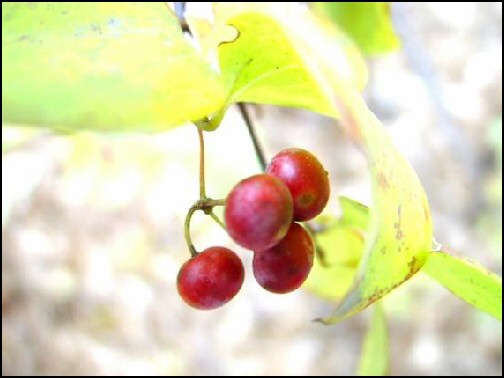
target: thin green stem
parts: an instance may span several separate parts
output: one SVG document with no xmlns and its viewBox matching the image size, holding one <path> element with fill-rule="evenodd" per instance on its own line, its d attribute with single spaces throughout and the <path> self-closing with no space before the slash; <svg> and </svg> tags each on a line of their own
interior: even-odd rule
<svg viewBox="0 0 504 378">
<path fill-rule="evenodd" d="M 262 171 L 266 171 L 266 160 L 264 151 L 259 141 L 251 118 L 247 108 L 244 103 L 238 103 L 239 110 L 242 117 L 244 121 L 248 131 L 254 147 L 255 153 Z"/>
<path fill-rule="evenodd" d="M 206 198 L 196 202 L 195 206 L 200 210 L 204 211 L 205 214 L 209 214 L 212 211 L 213 207 L 221 206 L 225 206 L 225 199 L 218 199 L 216 200 L 212 199 Z"/>
<path fill-rule="evenodd" d="M 205 176 L 205 166 L 204 168 L 205 163 L 204 156 L 205 152 L 204 147 L 204 140 L 203 131 L 198 127 L 197 127 L 199 142 L 200 149 L 199 174 L 199 196 L 200 200 L 206 199 Z"/>
<path fill-rule="evenodd" d="M 226 230 L 226 226 L 225 225 L 219 217 L 213 212 L 213 211 L 209 213 L 209 214 L 215 222 L 225 230 Z"/>
<path fill-rule="evenodd" d="M 197 210 L 201 210 L 206 214 L 211 216 L 221 227 L 225 227 L 221 220 L 212 212 L 213 208 L 217 206 L 225 206 L 225 199 L 219 199 L 215 200 L 206 198 L 204 198 L 195 202 L 189 209 L 185 219 L 184 226 L 184 234 L 187 246 L 188 246 L 191 256 L 192 257 L 196 256 L 198 252 L 196 250 L 193 244 L 190 233 L 190 225 L 191 219 L 193 215 Z"/>
<path fill-rule="evenodd" d="M 198 208 L 193 205 L 189 210 L 186 216 L 184 224 L 184 234 L 187 246 L 188 246 L 191 257 L 197 256 L 197 252 L 192 242 L 192 240 L 190 234 L 190 224 L 192 216 L 197 209 Z"/>
</svg>

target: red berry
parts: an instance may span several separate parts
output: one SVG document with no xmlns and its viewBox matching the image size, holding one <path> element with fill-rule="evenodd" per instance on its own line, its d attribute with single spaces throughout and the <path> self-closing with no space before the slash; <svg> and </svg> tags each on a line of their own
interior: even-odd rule
<svg viewBox="0 0 504 378">
<path fill-rule="evenodd" d="M 313 264 L 314 252 L 314 248 L 312 240 L 309 234 L 303 227 L 294 222 L 289 229 L 284 239 L 272 248 L 254 253 L 253 264 L 253 269 L 254 275 L 258 283 L 266 290 L 276 293 L 286 293 L 294 290 L 300 287 L 302 283 L 306 280 Z"/>
<path fill-rule="evenodd" d="M 243 265 L 239 257 L 232 251 L 224 247 L 217 246 L 208 248 L 184 263 L 179 272 L 177 279 L 177 285 L 178 291 L 183 300 L 191 306 L 201 310 L 208 310 L 217 308 L 223 305 L 229 301 L 237 294 L 241 287 L 244 279 L 244 270 Z"/>
<path fill-rule="evenodd" d="M 267 172 L 282 180 L 289 189 L 293 198 L 294 210 L 294 221 L 306 221 L 313 218 L 322 212 L 328 201 L 330 193 L 330 185 L 327 173 L 322 165 L 316 157 L 306 150 L 297 148 L 293 148 L 283 150 L 274 156 L 267 168 Z"/>
<path fill-rule="evenodd" d="M 282 181 L 268 174 L 258 174 L 241 181 L 233 188 L 226 199 L 225 216 L 225 221 L 228 234 L 235 242 L 243 247 L 254 251 L 267 249 L 278 243 L 285 235 L 292 221 L 293 213 L 292 195 Z"/>
</svg>

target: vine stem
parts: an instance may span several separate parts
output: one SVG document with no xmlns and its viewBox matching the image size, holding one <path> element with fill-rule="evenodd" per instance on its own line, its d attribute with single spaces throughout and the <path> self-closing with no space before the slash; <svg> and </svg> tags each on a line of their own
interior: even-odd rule
<svg viewBox="0 0 504 378">
<path fill-rule="evenodd" d="M 238 108 L 247 128 L 248 132 L 253 144 L 255 152 L 257 158 L 262 171 L 266 171 L 266 160 L 264 151 L 258 139 L 257 134 L 253 125 L 253 123 L 247 108 L 244 103 L 238 103 Z"/>
</svg>

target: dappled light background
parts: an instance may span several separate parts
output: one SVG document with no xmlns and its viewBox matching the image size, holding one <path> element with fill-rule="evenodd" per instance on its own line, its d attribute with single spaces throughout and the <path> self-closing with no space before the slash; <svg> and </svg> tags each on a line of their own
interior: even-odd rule
<svg viewBox="0 0 504 378">
<path fill-rule="evenodd" d="M 302 290 L 284 296 L 267 293 L 256 284 L 251 271 L 251 253 L 237 247 L 211 219 L 198 214 L 193 218 L 192 234 L 197 248 L 221 244 L 237 251 L 247 267 L 245 283 L 237 297 L 221 309 L 208 312 L 195 311 L 183 303 L 176 290 L 176 274 L 189 255 L 182 233 L 185 214 L 198 195 L 198 141 L 195 127 L 187 125 L 156 135 L 58 135 L 30 128 L 17 129 L 4 125 L 2 133 L 2 367 L 3 375 L 63 374 L 172 375 L 329 375 L 354 374 L 370 314 L 369 310 L 330 328 L 310 321 L 329 314 L 336 305 Z M 430 201 L 438 242 L 476 260 L 502 275 L 502 3 L 393 3 L 394 22 L 403 44 L 402 51 L 369 60 L 370 82 L 365 91 L 366 100 L 419 175 Z M 419 273 L 384 300 L 390 331 L 393 375 L 502 375 L 502 323 L 475 310 Z M 345 195 L 370 204 L 369 180 L 365 160 L 332 120 L 301 110 L 263 106 L 250 108 L 268 157 L 284 147 L 304 147 L 318 155 L 332 178 L 332 197 L 326 212 L 338 214 L 337 195 Z M 235 108 L 230 110 L 219 130 L 206 134 L 207 192 L 213 198 L 224 197 L 236 181 L 260 171 L 245 126 Z"/>
</svg>

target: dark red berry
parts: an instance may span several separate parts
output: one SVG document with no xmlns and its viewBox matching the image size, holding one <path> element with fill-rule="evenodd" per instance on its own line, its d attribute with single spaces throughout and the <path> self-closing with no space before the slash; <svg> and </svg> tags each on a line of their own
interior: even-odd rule
<svg viewBox="0 0 504 378">
<path fill-rule="evenodd" d="M 235 242 L 243 247 L 254 251 L 266 249 L 278 243 L 285 235 L 292 221 L 293 213 L 292 197 L 284 183 L 279 179 L 267 174 L 258 174 L 241 181 L 233 188 L 226 199 L 225 216 L 225 221 L 228 234 Z"/>
<path fill-rule="evenodd" d="M 318 159 L 312 154 L 306 150 L 297 148 L 291 148 L 280 151 L 271 161 L 267 168 L 267 172 L 282 180 L 290 190 L 293 199 L 294 209 L 294 221 L 306 221 L 313 218 L 322 212 L 328 201 L 330 193 L 330 185 L 327 173 Z"/>
<path fill-rule="evenodd" d="M 186 303 L 195 308 L 202 310 L 208 310 L 217 308 L 223 305 L 229 301 L 237 294 L 241 287 L 244 279 L 244 270 L 243 265 L 239 257 L 232 251 L 224 247 L 217 246 L 208 248 L 194 257 L 184 263 L 179 272 L 177 279 L 177 287 L 180 295 Z"/>
<path fill-rule="evenodd" d="M 269 249 L 255 252 L 253 260 L 253 269 L 254 275 L 258 283 L 265 289 L 274 293 L 286 293 L 294 290 L 300 287 L 307 278 L 313 264 L 314 252 L 314 246 L 310 235 L 303 227 L 294 222 L 289 229 L 285 237 L 276 245 Z"/>
</svg>

